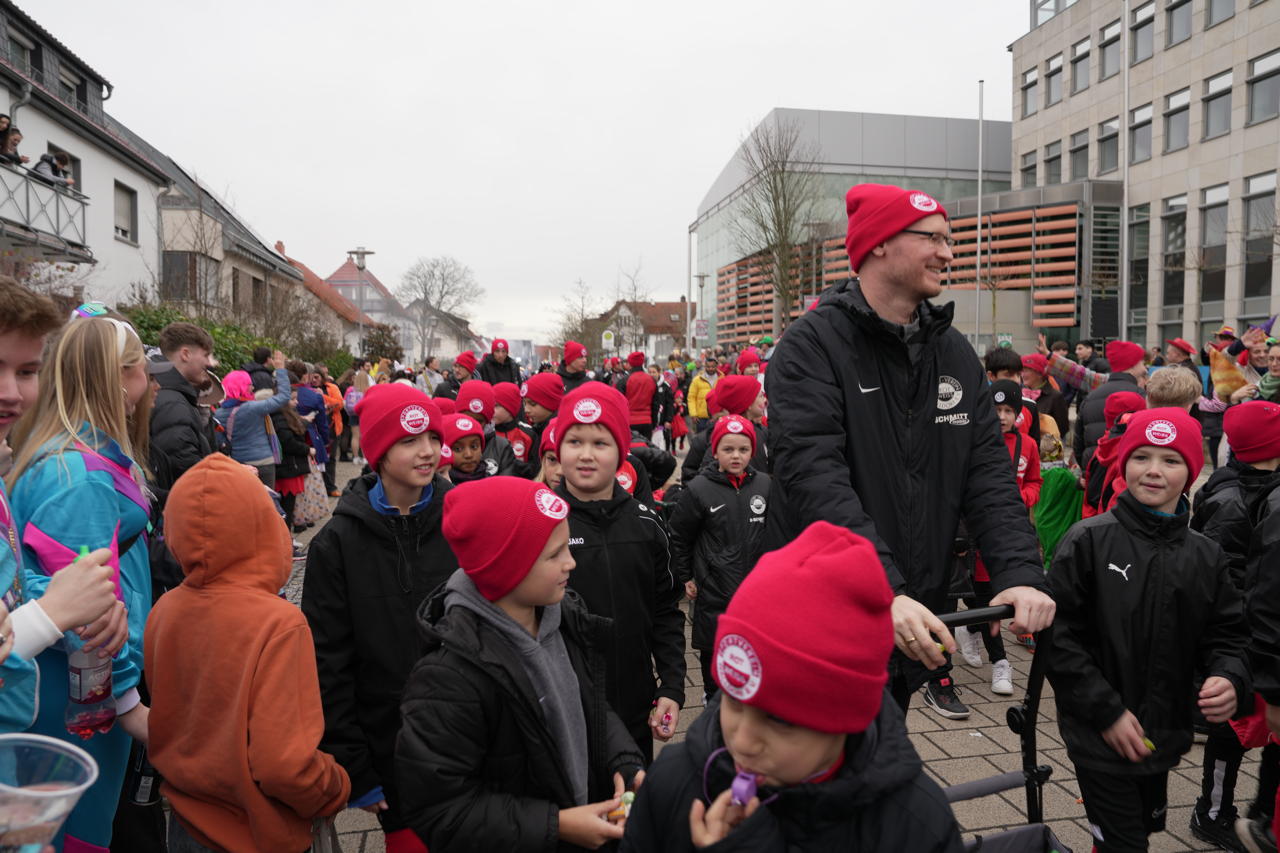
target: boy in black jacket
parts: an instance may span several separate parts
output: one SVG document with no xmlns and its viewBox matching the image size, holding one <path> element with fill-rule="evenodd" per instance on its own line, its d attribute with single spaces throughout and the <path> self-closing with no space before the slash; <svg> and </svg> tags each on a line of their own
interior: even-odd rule
<svg viewBox="0 0 1280 853">
<path fill-rule="evenodd" d="M 1229 720 L 1251 688 L 1244 653 L 1247 636 L 1241 598 L 1228 573 L 1226 556 L 1216 543 L 1189 529 L 1186 495 L 1204 463 L 1200 425 L 1181 408 L 1155 408 L 1134 414 L 1117 449 L 1117 463 L 1127 485 L 1112 510 L 1076 524 L 1058 544 L 1049 576 L 1057 608 L 1055 644 L 1049 664 L 1062 737 L 1074 766 L 1096 847 L 1100 853 L 1147 850 L 1148 834 L 1165 829 L 1168 772 L 1191 746 L 1193 702 L 1211 724 Z M 1198 695 L 1193 682 L 1198 672 L 1206 676 Z"/>
<path fill-rule="evenodd" d="M 420 618 L 428 653 L 414 669 L 406 689 L 396 759 L 406 819 L 431 850 L 466 851 L 594 849 L 622 835 L 622 827 L 606 819 L 640 768 L 642 757 L 604 698 L 602 657 L 592 647 L 609 632 L 607 620 L 589 614 L 575 595 L 565 593 L 575 562 L 569 551 L 568 503 L 542 485 L 513 477 L 497 477 L 458 486 L 446 499 L 445 535 L 462 566 L 426 605 Z M 503 517 L 500 527 L 493 526 L 495 507 Z"/>
<path fill-rule="evenodd" d="M 884 690 L 894 633 L 890 611 L 893 595 L 871 542 L 827 522 L 815 522 L 788 546 L 764 556 L 739 588 L 717 624 L 714 676 L 721 690 L 681 743 L 665 748 L 649 772 L 628 820 L 622 850 L 640 853 L 689 853 L 696 849 L 801 853 L 835 851 L 909 851 L 913 853 L 957 853 L 962 847 L 954 817 L 938 786 L 928 778 L 907 736 L 903 715 Z"/>
<path fill-rule="evenodd" d="M 684 618 L 678 606 L 684 592 L 671 566 L 667 532 L 653 509 L 631 497 L 614 479 L 630 437 L 627 402 L 621 393 L 601 383 L 588 381 L 564 397 L 556 421 L 557 450 L 563 473 L 558 493 L 570 504 L 570 548 L 579 567 L 569 582 L 592 613 L 612 619 L 615 627 L 603 649 L 607 662 L 606 688 L 609 701 L 649 762 L 652 757 L 652 737 L 668 740 L 674 735 L 684 698 L 685 658 Z"/>
<path fill-rule="evenodd" d="M 335 757 L 352 778 L 352 806 L 378 815 L 391 852 L 422 850 L 401 813 L 401 794 L 396 785 L 393 757 L 403 687 L 424 646 L 417 627 L 417 610 L 429 593 L 451 576 L 458 564 L 441 532 L 443 502 L 450 483 L 437 476 L 443 416 L 423 392 L 399 382 L 372 386 L 357 407 L 364 455 L 373 472 L 350 482 L 327 525 L 315 536 L 309 548 L 301 605 L 314 637 L 326 728 L 321 748 Z"/>
<path fill-rule="evenodd" d="M 684 583 L 687 594 L 693 601 L 692 647 L 699 653 L 704 689 L 708 698 L 715 693 L 711 650 L 716 631 L 716 621 L 762 552 L 770 479 L 749 464 L 757 448 L 754 426 L 745 417 L 730 415 L 717 420 L 709 443 L 717 466 L 708 466 L 688 485 L 670 519 L 673 555 L 677 578 Z"/>
</svg>

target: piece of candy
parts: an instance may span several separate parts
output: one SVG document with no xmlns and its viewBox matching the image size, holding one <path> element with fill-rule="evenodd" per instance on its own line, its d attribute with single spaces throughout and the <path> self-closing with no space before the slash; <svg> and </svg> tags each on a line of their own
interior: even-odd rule
<svg viewBox="0 0 1280 853">
<path fill-rule="evenodd" d="M 1149 750 L 1154 751 L 1156 748 L 1154 743 L 1148 738 L 1144 737 L 1142 740 L 1144 744 Z"/>
</svg>

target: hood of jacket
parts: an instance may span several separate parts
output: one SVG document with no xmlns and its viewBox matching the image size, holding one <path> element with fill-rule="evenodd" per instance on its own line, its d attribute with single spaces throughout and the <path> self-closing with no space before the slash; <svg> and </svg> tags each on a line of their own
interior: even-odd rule
<svg viewBox="0 0 1280 853">
<path fill-rule="evenodd" d="M 286 583 L 292 569 L 292 544 L 291 537 L 268 492 L 255 475 L 244 466 L 221 454 L 212 454 L 199 462 L 182 476 L 170 492 L 165 510 L 165 524 L 168 546 L 181 565 L 186 576 L 185 584 L 195 587 L 211 587 L 224 584 L 260 589 L 274 594 Z"/>
</svg>

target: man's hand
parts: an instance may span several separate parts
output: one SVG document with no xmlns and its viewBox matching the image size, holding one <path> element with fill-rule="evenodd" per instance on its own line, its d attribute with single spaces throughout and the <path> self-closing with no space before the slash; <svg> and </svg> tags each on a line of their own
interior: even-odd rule
<svg viewBox="0 0 1280 853">
<path fill-rule="evenodd" d="M 690 580 L 685 583 L 685 591 L 686 595 L 690 600 L 694 600 L 697 598 L 698 590 L 697 585 L 695 581 Z"/>
<path fill-rule="evenodd" d="M 1118 720 L 1102 732 L 1102 736 L 1107 745 L 1123 758 L 1131 762 L 1137 763 L 1142 761 L 1154 751 L 1146 745 L 1143 728 L 1131 711 L 1126 709 Z"/>
<path fill-rule="evenodd" d="M 1211 723 L 1220 723 L 1229 720 L 1235 713 L 1237 706 L 1237 698 L 1234 686 L 1228 679 L 1218 676 L 1212 676 L 1205 680 L 1199 694 L 1198 705 L 1206 720 Z"/>
<path fill-rule="evenodd" d="M 275 370 L 284 369 L 286 366 L 286 358 L 281 350 L 274 350 L 271 361 L 272 365 Z"/>
<path fill-rule="evenodd" d="M 1249 327 L 1241 338 L 1242 343 L 1247 347 L 1260 343 L 1265 341 L 1267 333 L 1259 327 Z"/>
<path fill-rule="evenodd" d="M 670 740 L 675 735 L 680 713 L 680 708 L 672 699 L 664 697 L 658 699 L 648 718 L 649 725 L 653 732 L 655 738 L 665 742 Z"/>
<path fill-rule="evenodd" d="M 1047 339 L 1044 333 L 1042 332 L 1037 334 L 1037 349 L 1039 353 L 1047 357 L 1050 353 L 1050 350 L 1047 344 Z"/>
<path fill-rule="evenodd" d="M 944 624 L 924 605 L 905 595 L 898 595 L 893 599 L 891 611 L 894 625 L 895 644 L 908 658 L 921 662 L 932 670 L 945 665 L 946 659 L 933 636 L 937 636 L 948 651 L 954 654 L 957 650 L 956 642 Z"/>
<path fill-rule="evenodd" d="M 1035 633 L 1052 624 L 1056 609 L 1056 603 L 1046 594 L 1031 587 L 1020 586 L 1008 588 L 991 599 L 990 606 L 1013 605 L 1015 609 L 1015 615 L 1010 627 L 1015 634 Z M 999 623 L 994 623 L 993 637 L 999 628 Z"/>
</svg>

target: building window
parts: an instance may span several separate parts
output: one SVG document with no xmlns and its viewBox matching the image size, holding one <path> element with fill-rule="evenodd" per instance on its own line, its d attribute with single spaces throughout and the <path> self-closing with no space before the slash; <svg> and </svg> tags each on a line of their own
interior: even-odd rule
<svg viewBox="0 0 1280 853">
<path fill-rule="evenodd" d="M 114 232 L 116 237 L 129 242 L 137 243 L 137 192 L 119 182 L 114 183 Z"/>
<path fill-rule="evenodd" d="M 1174 0 L 1169 3 L 1166 14 L 1167 46 L 1172 46 L 1188 39 L 1191 35 L 1192 17 L 1192 9 L 1191 0 Z"/>
<path fill-rule="evenodd" d="M 1098 173 L 1103 174 L 1118 169 L 1118 149 L 1119 121 L 1118 117 L 1103 122 L 1099 125 L 1098 136 L 1098 150 L 1099 162 Z"/>
<path fill-rule="evenodd" d="M 1118 20 L 1110 24 L 1101 31 L 1100 44 L 1099 79 L 1104 80 L 1118 73 L 1120 69 L 1121 51 L 1120 37 L 1122 28 L 1122 23 Z"/>
<path fill-rule="evenodd" d="M 14 30 L 10 24 L 8 35 L 10 55 L 16 66 L 21 70 L 37 77 L 43 73 L 42 51 L 41 47 L 25 35 Z"/>
<path fill-rule="evenodd" d="M 1203 138 L 1207 139 L 1228 133 L 1230 129 L 1231 97 L 1231 89 L 1233 81 L 1233 73 L 1228 71 L 1204 81 L 1204 133 Z"/>
<path fill-rule="evenodd" d="M 1088 167 L 1089 155 L 1088 151 L 1089 139 L 1089 132 L 1086 130 L 1071 134 L 1070 142 L 1071 180 L 1083 180 L 1088 178 Z"/>
<path fill-rule="evenodd" d="M 1250 61 L 1250 74 L 1247 85 L 1248 93 L 1248 122 L 1251 124 L 1273 118 L 1280 114 L 1280 49 Z"/>
<path fill-rule="evenodd" d="M 197 266 L 196 253 L 190 252 L 164 251 L 162 258 L 162 275 L 160 288 L 162 298 L 177 301 L 195 301 L 196 297 Z"/>
<path fill-rule="evenodd" d="M 1129 303 L 1131 311 L 1142 311 L 1145 320 L 1145 310 L 1148 306 L 1147 282 L 1149 277 L 1150 233 L 1150 205 L 1144 204 L 1130 208 L 1128 241 L 1130 298 Z M 1131 323 L 1138 319 L 1133 317 Z"/>
<path fill-rule="evenodd" d="M 1234 15 L 1235 0 L 1208 0 L 1206 10 L 1206 29 L 1230 18 Z"/>
<path fill-rule="evenodd" d="M 1165 100 L 1164 127 L 1164 149 L 1166 153 L 1187 147 L 1189 140 L 1189 115 L 1190 89 L 1185 89 L 1167 96 Z"/>
<path fill-rule="evenodd" d="M 267 293 L 265 283 L 263 279 L 254 277 L 252 280 L 252 306 L 254 310 L 259 311 L 265 310 Z"/>
<path fill-rule="evenodd" d="M 1152 104 L 1147 104 L 1132 110 L 1130 114 L 1129 158 L 1131 164 L 1145 161 L 1150 159 L 1152 151 Z"/>
<path fill-rule="evenodd" d="M 1226 183 L 1202 190 L 1201 225 L 1201 255 L 1199 265 L 1201 302 L 1221 302 L 1225 297 L 1228 188 Z"/>
<path fill-rule="evenodd" d="M 1090 64 L 1089 57 L 1091 45 L 1091 40 L 1086 38 L 1072 46 L 1072 93 L 1083 91 L 1089 87 L 1090 79 Z"/>
<path fill-rule="evenodd" d="M 1162 221 L 1163 231 L 1163 258 L 1162 305 L 1167 306 L 1184 304 L 1184 286 L 1186 263 L 1186 217 L 1187 197 L 1183 195 L 1164 200 Z"/>
<path fill-rule="evenodd" d="M 1062 146 L 1060 141 L 1056 141 L 1045 146 L 1044 159 L 1045 174 L 1044 181 L 1045 185 L 1054 185 L 1062 183 Z"/>
<path fill-rule="evenodd" d="M 1258 299 L 1261 311 L 1247 310 L 1242 313 L 1267 315 L 1269 308 L 1269 298 L 1271 294 L 1273 256 L 1276 238 L 1276 172 L 1250 177 L 1245 181 L 1245 271 L 1243 296 L 1245 300 Z M 1247 302 L 1242 308 L 1251 308 Z"/>
<path fill-rule="evenodd" d="M 1045 107 L 1051 106 L 1062 100 L 1063 54 L 1058 54 L 1048 60 L 1045 81 Z"/>
<path fill-rule="evenodd" d="M 1154 36 L 1155 2 L 1152 0 L 1132 12 L 1131 37 L 1131 48 L 1130 65 L 1137 64 L 1151 57 L 1153 52 Z"/>
<path fill-rule="evenodd" d="M 1023 118 L 1036 113 L 1038 108 L 1037 101 L 1038 77 L 1038 69 L 1034 68 L 1024 72 L 1022 89 L 1023 101 Z"/>
<path fill-rule="evenodd" d="M 244 286 L 244 282 L 245 274 L 237 268 L 232 268 L 232 306 L 235 308 L 240 308 L 244 306 L 245 291 Z"/>
<path fill-rule="evenodd" d="M 1037 169 L 1036 152 L 1032 151 L 1023 154 L 1021 160 L 1021 188 L 1030 188 L 1036 186 Z"/>
<path fill-rule="evenodd" d="M 66 170 L 74 181 L 73 189 L 78 190 L 82 182 L 82 165 L 81 160 L 63 149 L 49 142 L 47 149 L 47 153 L 51 155 L 64 154 L 67 158 L 68 162 L 68 166 Z"/>
</svg>

